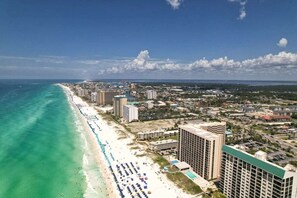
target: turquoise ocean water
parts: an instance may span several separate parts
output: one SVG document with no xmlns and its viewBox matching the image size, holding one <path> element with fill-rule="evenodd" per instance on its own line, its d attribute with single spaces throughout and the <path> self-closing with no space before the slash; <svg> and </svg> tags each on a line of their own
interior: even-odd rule
<svg viewBox="0 0 297 198">
<path fill-rule="evenodd" d="M 81 146 L 81 139 L 74 124 L 74 116 L 70 108 L 65 95 L 62 89 L 51 82 L 39 81 L 24 81 L 0 80 L 0 198 L 16 198 L 20 197 L 25 198 L 31 198 L 40 197 L 44 198 L 61 197 L 83 197 L 86 187 L 86 183 L 82 168 L 82 162 L 83 150 Z"/>
</svg>

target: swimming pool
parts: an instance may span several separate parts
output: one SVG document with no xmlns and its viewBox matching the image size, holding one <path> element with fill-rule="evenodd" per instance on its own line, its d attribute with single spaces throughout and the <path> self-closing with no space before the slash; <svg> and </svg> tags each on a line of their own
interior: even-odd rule
<svg viewBox="0 0 297 198">
<path fill-rule="evenodd" d="M 179 160 L 172 160 L 171 163 L 173 165 L 180 162 Z"/>
<path fill-rule="evenodd" d="M 185 174 L 187 177 L 193 180 L 198 177 L 194 174 L 194 173 L 190 171 L 186 171 Z"/>
</svg>

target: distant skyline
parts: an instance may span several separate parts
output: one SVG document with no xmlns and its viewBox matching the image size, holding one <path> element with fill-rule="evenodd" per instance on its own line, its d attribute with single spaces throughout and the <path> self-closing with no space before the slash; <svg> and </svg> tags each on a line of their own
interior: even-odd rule
<svg viewBox="0 0 297 198">
<path fill-rule="evenodd" d="M 297 0 L 292 0 L 154 0 L 112 0 L 94 0 L 84 1 L 80 0 L 64 1 L 50 0 L 38 1 L 2 0 L 0 4 L 0 78 L 53 79 L 138 79 L 142 78 L 151 79 L 201 79 L 240 80 L 297 80 Z"/>
</svg>

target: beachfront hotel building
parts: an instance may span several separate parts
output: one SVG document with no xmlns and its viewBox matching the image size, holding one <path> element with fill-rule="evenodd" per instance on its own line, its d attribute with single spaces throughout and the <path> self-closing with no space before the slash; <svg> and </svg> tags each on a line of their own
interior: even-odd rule
<svg viewBox="0 0 297 198">
<path fill-rule="evenodd" d="M 124 104 L 125 105 L 127 105 L 127 97 L 124 95 L 116 95 L 115 97 L 114 95 L 113 101 L 113 105 L 114 115 L 117 117 L 123 117 Z"/>
<path fill-rule="evenodd" d="M 207 180 L 211 180 L 219 177 L 220 172 L 221 154 L 221 150 L 224 143 L 224 135 L 223 131 L 225 132 L 226 123 L 214 122 L 216 123 L 210 123 L 190 124 L 179 126 L 178 158 L 180 161 L 184 161 L 190 165 L 196 173 L 202 177 Z"/>
<path fill-rule="evenodd" d="M 138 120 L 138 108 L 136 106 L 132 105 L 124 105 L 123 110 L 123 117 L 126 122 L 130 122 L 136 120 Z"/>
<path fill-rule="evenodd" d="M 147 90 L 146 93 L 147 99 L 152 100 L 153 99 L 157 99 L 157 92 L 154 90 Z"/>
<path fill-rule="evenodd" d="M 97 100 L 97 92 L 92 92 L 91 95 L 91 102 L 94 102 L 94 104 Z"/>
<path fill-rule="evenodd" d="M 119 95 L 119 92 L 118 91 L 114 91 L 100 90 L 99 92 L 98 90 L 97 97 L 97 104 L 100 105 L 111 105 L 113 104 L 113 100 L 114 96 Z"/>
<path fill-rule="evenodd" d="M 220 141 L 220 145 L 224 145 L 225 143 L 225 138 L 226 126 L 226 122 L 203 122 L 205 123 L 200 123 L 199 126 L 201 128 L 212 133 L 219 135 Z"/>
<path fill-rule="evenodd" d="M 77 88 L 77 95 L 80 97 L 87 97 L 89 93 L 88 89 L 79 88 L 78 90 Z"/>
<path fill-rule="evenodd" d="M 289 169 L 286 169 L 265 160 L 265 155 L 261 154 L 257 154 L 257 157 L 231 146 L 223 145 L 223 154 L 221 167 L 220 182 L 219 189 L 229 198 L 292 198 L 297 198 L 297 173 Z"/>
</svg>

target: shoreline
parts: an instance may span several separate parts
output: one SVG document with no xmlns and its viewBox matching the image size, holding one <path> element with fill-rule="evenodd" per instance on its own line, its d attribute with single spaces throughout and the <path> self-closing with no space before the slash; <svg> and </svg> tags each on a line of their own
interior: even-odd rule
<svg viewBox="0 0 297 198">
<path fill-rule="evenodd" d="M 97 154 L 100 149 L 98 145 L 94 139 L 91 129 L 88 125 L 86 120 L 80 112 L 78 108 L 72 100 L 73 92 L 67 87 L 61 84 L 56 84 L 61 87 L 65 94 L 67 98 L 69 105 L 73 108 L 73 112 L 77 117 L 79 121 L 82 126 L 82 130 L 80 132 L 82 137 L 80 137 L 83 143 L 83 147 L 90 147 L 90 153 L 87 153 L 86 150 L 88 148 L 84 148 L 83 155 L 82 164 L 84 168 L 89 164 L 89 160 L 91 160 L 87 158 L 92 156 L 89 155 L 93 155 L 93 160 L 95 160 L 95 164 L 100 172 L 100 176 L 102 176 L 103 182 L 106 187 L 105 192 L 99 192 L 94 189 L 98 180 L 98 174 L 94 175 L 86 172 L 88 170 L 83 170 L 85 175 L 86 189 L 83 197 L 92 197 L 94 193 L 98 196 L 106 195 L 109 197 L 116 197 L 113 188 L 114 188 L 111 179 L 110 181 L 111 175 L 107 171 L 106 167 L 104 166 L 104 162 L 101 155 Z"/>
<path fill-rule="evenodd" d="M 134 137 L 130 134 L 126 134 L 123 138 L 123 132 L 117 124 L 104 119 L 97 111 L 94 107 L 90 105 L 77 96 L 66 86 L 59 84 L 68 96 L 70 104 L 75 107 L 75 112 L 82 121 L 87 143 L 92 144 L 96 149 L 94 153 L 97 160 L 97 165 L 100 169 L 101 174 L 105 181 L 108 192 L 107 196 L 110 197 L 146 197 L 163 197 L 186 198 L 196 197 L 193 195 L 188 194 L 178 187 L 164 175 L 160 171 L 159 166 L 153 162 L 151 158 L 145 154 L 141 156 L 137 155 L 141 153 L 145 153 L 133 140 Z"/>
</svg>

